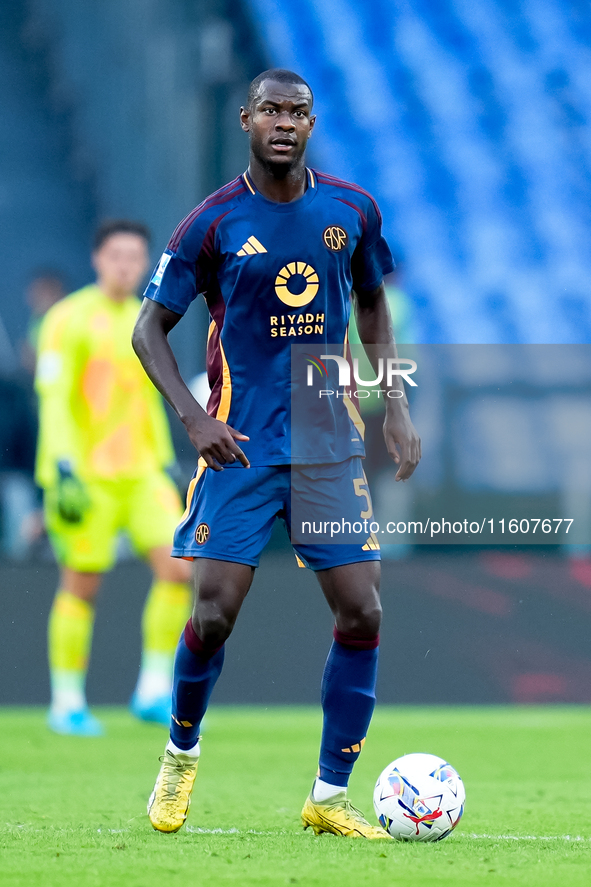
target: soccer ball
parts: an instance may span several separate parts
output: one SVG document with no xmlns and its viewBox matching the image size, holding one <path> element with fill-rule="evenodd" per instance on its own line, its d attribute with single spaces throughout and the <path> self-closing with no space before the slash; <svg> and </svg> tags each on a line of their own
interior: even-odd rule
<svg viewBox="0 0 591 887">
<path fill-rule="evenodd" d="M 465 789 L 461 778 L 454 768 L 443 759 L 431 754 L 414 753 L 400 757 L 387 766 L 377 780 L 374 792 L 374 807 L 380 824 L 396 839 L 404 841 L 439 841 L 448 836 L 458 823 L 463 813 L 465 800 Z"/>
</svg>

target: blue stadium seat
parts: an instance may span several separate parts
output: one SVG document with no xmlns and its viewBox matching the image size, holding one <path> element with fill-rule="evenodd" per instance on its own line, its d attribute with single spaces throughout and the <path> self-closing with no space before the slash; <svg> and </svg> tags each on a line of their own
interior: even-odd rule
<svg viewBox="0 0 591 887">
<path fill-rule="evenodd" d="M 591 81 L 588 76 L 591 18 L 583 11 L 577 16 L 564 0 L 541 0 L 530 6 L 495 0 L 418 0 L 410 5 L 377 0 L 370 4 L 328 0 L 248 0 L 254 15 L 264 34 L 272 63 L 296 69 L 316 87 L 319 124 L 314 140 L 314 162 L 333 173 L 357 182 L 375 194 L 383 209 L 386 233 L 395 250 L 405 257 L 405 285 L 415 302 L 420 342 L 591 342 L 591 253 L 589 249 L 591 190 L 591 148 L 588 122 L 591 115 Z"/>
</svg>

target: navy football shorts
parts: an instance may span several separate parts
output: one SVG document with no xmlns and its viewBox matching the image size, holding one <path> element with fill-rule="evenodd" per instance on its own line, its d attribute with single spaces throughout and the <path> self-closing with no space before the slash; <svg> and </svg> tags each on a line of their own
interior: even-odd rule
<svg viewBox="0 0 591 887">
<path fill-rule="evenodd" d="M 381 559 L 376 535 L 370 496 L 360 457 L 353 457 L 343 462 L 319 465 L 251 467 L 247 469 L 235 465 L 219 472 L 199 466 L 189 486 L 186 511 L 175 533 L 172 555 L 181 558 L 208 558 L 257 566 L 263 549 L 269 540 L 276 517 L 284 521 L 299 563 L 316 571 L 356 562 Z"/>
</svg>

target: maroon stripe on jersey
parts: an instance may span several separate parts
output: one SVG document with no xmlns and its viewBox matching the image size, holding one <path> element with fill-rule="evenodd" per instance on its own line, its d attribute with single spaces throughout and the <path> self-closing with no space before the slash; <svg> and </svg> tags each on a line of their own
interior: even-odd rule
<svg viewBox="0 0 591 887">
<path fill-rule="evenodd" d="M 212 415 L 216 414 L 221 398 L 223 383 L 223 364 L 220 347 L 220 335 L 224 321 L 226 308 L 217 276 L 208 281 L 205 297 L 211 318 L 215 321 L 216 326 L 207 343 L 206 369 L 211 391 L 208 403 L 208 412 Z M 228 210 L 215 219 L 207 230 L 197 262 L 198 265 L 202 255 L 206 257 L 209 264 L 213 263 L 215 252 L 215 237 L 217 228 L 224 217 L 232 211 Z"/>
<path fill-rule="evenodd" d="M 175 252 L 182 238 L 195 219 L 206 210 L 214 206 L 221 204 L 234 197 L 246 189 L 241 177 L 239 177 L 207 198 L 181 221 L 173 233 L 167 248 Z"/>
<path fill-rule="evenodd" d="M 231 209 L 222 213 L 214 219 L 207 230 L 198 255 L 196 264 L 199 265 L 203 255 L 211 262 L 214 262 L 215 252 L 215 238 L 218 227 L 222 219 L 232 211 Z M 222 203 L 228 201 L 220 201 Z"/>
<path fill-rule="evenodd" d="M 225 318 L 226 307 L 217 276 L 209 280 L 205 297 L 211 318 L 215 323 L 215 327 L 207 343 L 206 369 L 211 391 L 208 403 L 208 413 L 215 416 L 221 400 L 223 385 L 223 363 L 220 345 L 220 337 Z M 206 256 L 211 262 L 215 252 L 215 234 L 222 219 L 233 210 L 229 210 L 215 219 L 209 227 L 203 242 L 200 254 Z"/>
<path fill-rule="evenodd" d="M 207 413 L 215 417 L 220 404 L 223 386 L 223 362 L 221 352 L 220 343 L 221 323 L 215 319 L 215 326 L 207 344 L 206 370 L 211 390 L 207 406 Z"/>
<path fill-rule="evenodd" d="M 217 277 L 211 282 L 206 295 L 206 302 L 212 319 L 216 324 L 208 340 L 206 356 L 206 370 L 211 392 L 208 401 L 207 410 L 210 415 L 216 416 L 221 400 L 223 388 L 223 361 L 221 349 L 221 333 L 225 319 L 226 307 Z"/>
<path fill-rule="evenodd" d="M 195 267 L 197 290 L 198 293 L 204 292 L 204 284 L 208 292 L 211 285 L 208 274 L 201 275 L 202 261 L 205 265 L 206 269 L 215 263 L 215 238 L 218 226 L 224 217 L 230 213 L 232 209 L 222 213 L 213 220 L 206 231 L 200 250 L 195 263 Z"/>
<path fill-rule="evenodd" d="M 221 333 L 225 318 L 226 307 L 217 277 L 211 281 L 205 296 L 207 306 L 211 317 L 215 322 L 218 329 Z"/>
<path fill-rule="evenodd" d="M 367 225 L 367 219 L 363 212 L 354 204 L 348 201 L 341 197 L 333 198 L 352 208 L 358 213 L 361 219 L 363 231 L 365 233 Z"/>
<path fill-rule="evenodd" d="M 382 223 L 382 217 L 378 206 L 371 194 L 359 186 L 355 184 L 337 178 L 328 174 L 314 170 L 314 171 L 319 182 L 337 187 L 342 187 L 362 194 L 370 199 L 376 211 L 380 224 Z"/>
</svg>

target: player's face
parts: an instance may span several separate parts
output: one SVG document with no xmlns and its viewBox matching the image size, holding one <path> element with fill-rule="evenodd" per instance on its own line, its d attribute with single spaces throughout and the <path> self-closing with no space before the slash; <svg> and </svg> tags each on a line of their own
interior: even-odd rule
<svg viewBox="0 0 591 887">
<path fill-rule="evenodd" d="M 136 234 L 122 232 L 111 235 L 93 255 L 93 266 L 97 274 L 99 283 L 108 293 L 124 295 L 135 293 L 147 270 L 149 259 L 147 245 L 143 237 Z"/>
<path fill-rule="evenodd" d="M 249 109 L 241 108 L 241 124 L 243 129 L 250 134 L 250 144 L 252 153 L 263 165 L 275 170 L 287 172 L 303 157 L 308 140 L 314 127 L 315 117 L 312 113 L 312 97 L 308 88 L 300 84 L 280 83 L 270 80 L 262 83 L 255 101 Z"/>
</svg>

